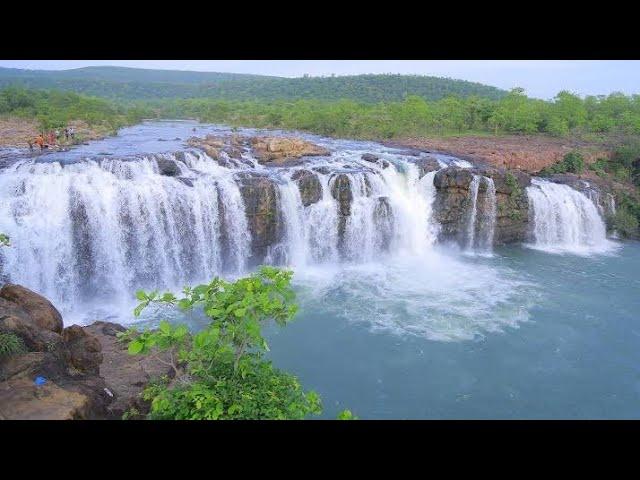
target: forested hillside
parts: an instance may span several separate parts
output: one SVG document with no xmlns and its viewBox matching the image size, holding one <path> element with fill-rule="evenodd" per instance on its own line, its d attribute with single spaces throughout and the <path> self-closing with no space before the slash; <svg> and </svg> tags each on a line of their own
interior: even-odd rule
<svg viewBox="0 0 640 480">
<path fill-rule="evenodd" d="M 72 120 L 80 120 L 85 122 L 89 125 L 100 125 L 114 131 L 121 127 L 141 120 L 146 111 L 121 105 L 115 104 L 104 99 L 89 97 L 71 92 L 38 90 L 29 90 L 17 87 L 8 87 L 0 90 L 0 119 L 4 117 L 12 117 L 31 120 L 37 120 L 42 129 L 57 128 L 65 125 Z"/>
<path fill-rule="evenodd" d="M 14 85 L 23 87 L 68 90 L 93 96 L 122 100 L 170 98 L 210 98 L 226 100 L 285 100 L 302 99 L 332 101 L 346 99 L 366 103 L 401 101 L 411 94 L 428 100 L 437 100 L 453 94 L 460 97 L 477 96 L 493 99 L 501 98 L 506 92 L 494 87 L 466 81 L 424 76 L 390 75 L 372 75 L 288 78 L 226 73 L 150 70 L 116 67 L 89 67 L 62 71 L 41 71 L 0 68 L 0 87 Z"/>
</svg>

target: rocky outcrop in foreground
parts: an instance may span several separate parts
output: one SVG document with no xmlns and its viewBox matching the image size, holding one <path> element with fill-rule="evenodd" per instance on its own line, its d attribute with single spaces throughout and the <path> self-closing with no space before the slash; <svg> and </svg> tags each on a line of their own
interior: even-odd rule
<svg viewBox="0 0 640 480">
<path fill-rule="evenodd" d="M 50 419 L 59 420 L 82 419 L 121 419 L 124 412 L 132 408 L 144 413 L 146 406 L 139 395 L 151 379 L 171 374 L 169 367 L 148 357 L 128 355 L 125 343 L 118 342 L 116 334 L 125 328 L 113 323 L 97 322 L 87 327 L 74 325 L 63 328 L 62 317 L 56 308 L 44 297 L 19 285 L 7 284 L 0 289 L 0 333 L 13 333 L 21 339 L 25 347 L 23 352 L 0 359 L 0 419 Z"/>
</svg>

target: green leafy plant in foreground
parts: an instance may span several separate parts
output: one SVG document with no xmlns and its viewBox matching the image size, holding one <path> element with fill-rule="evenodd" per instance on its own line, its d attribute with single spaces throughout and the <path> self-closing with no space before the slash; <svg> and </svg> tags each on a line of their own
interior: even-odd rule
<svg viewBox="0 0 640 480">
<path fill-rule="evenodd" d="M 346 409 L 342 411 L 337 415 L 337 420 L 357 420 L 358 418 L 359 417 L 353 415 L 353 414 L 350 410 Z"/>
<path fill-rule="evenodd" d="M 0 246 L 10 246 L 10 239 L 6 234 L 0 233 Z"/>
<path fill-rule="evenodd" d="M 279 370 L 262 357 L 269 347 L 260 330 L 266 321 L 273 320 L 280 326 L 286 325 L 297 313 L 297 305 L 293 302 L 295 295 L 290 285 L 293 272 L 265 266 L 256 273 L 231 283 L 217 277 L 209 283 L 190 288 L 186 286 L 180 299 L 171 293 L 146 292 L 140 291 L 135 295 L 141 302 L 134 312 L 137 317 L 150 303 L 173 305 L 182 310 L 201 308 L 211 321 L 207 328 L 192 336 L 185 325 L 172 326 L 168 321 L 161 321 L 158 329 L 124 334 L 130 338 L 128 346 L 130 354 L 150 354 L 172 367 L 173 377 L 149 386 L 142 395 L 151 405 L 149 419 L 302 419 L 311 414 L 321 414 L 321 398 L 314 392 L 304 392 L 296 377 Z"/>
</svg>

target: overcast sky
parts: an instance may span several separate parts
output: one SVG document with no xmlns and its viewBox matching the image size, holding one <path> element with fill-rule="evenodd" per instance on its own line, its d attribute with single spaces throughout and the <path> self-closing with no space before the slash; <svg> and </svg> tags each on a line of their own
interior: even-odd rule
<svg viewBox="0 0 640 480">
<path fill-rule="evenodd" d="M 568 90 L 581 95 L 607 94 L 617 90 L 631 95 L 640 92 L 640 61 L 633 60 L 627 61 L 581 61 L 559 60 L 544 61 L 506 60 L 454 60 L 448 61 L 440 60 L 274 60 L 237 61 L 229 60 L 36 60 L 0 60 L 0 66 L 6 67 L 36 69 L 65 69 L 96 65 L 112 65 L 145 68 L 248 73 L 293 77 L 309 74 L 313 76 L 328 75 L 347 75 L 369 73 L 393 73 L 429 75 L 474 81 L 506 89 L 522 86 L 530 96 L 547 99 L 553 97 L 559 90 Z"/>
</svg>

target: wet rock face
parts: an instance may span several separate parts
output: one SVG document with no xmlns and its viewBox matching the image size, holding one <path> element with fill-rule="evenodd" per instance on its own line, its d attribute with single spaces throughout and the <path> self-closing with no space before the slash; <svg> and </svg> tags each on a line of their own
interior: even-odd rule
<svg viewBox="0 0 640 480">
<path fill-rule="evenodd" d="M 360 157 L 364 160 L 368 162 L 377 164 L 381 166 L 383 168 L 388 168 L 390 163 L 386 160 L 382 159 L 381 160 L 379 156 L 373 154 L 367 153 L 365 153 Z"/>
<path fill-rule="evenodd" d="M 379 159 L 380 158 L 376 155 L 368 153 L 366 153 L 361 156 L 361 158 L 364 160 L 372 163 L 376 163 Z"/>
<path fill-rule="evenodd" d="M 471 204 L 469 188 L 474 175 L 468 170 L 455 167 L 450 167 L 440 171 L 435 175 L 434 182 L 437 192 L 434 207 L 434 214 L 440 225 L 440 239 L 446 241 L 457 241 L 463 245 L 466 229 L 466 221 Z"/>
<path fill-rule="evenodd" d="M 497 211 L 494 243 L 500 245 L 527 241 L 530 233 L 529 214 L 529 204 L 526 189 L 531 183 L 531 176 L 524 172 L 517 170 L 506 170 L 490 169 L 483 174 L 493 179 L 496 190 L 496 197 Z"/>
<path fill-rule="evenodd" d="M 252 240 L 252 257 L 249 262 L 253 264 L 260 263 L 266 254 L 268 247 L 279 242 L 282 236 L 282 228 L 278 203 L 278 191 L 272 180 L 265 176 L 246 174 L 238 174 L 238 183 L 245 207 L 245 211 Z"/>
<path fill-rule="evenodd" d="M 158 166 L 159 173 L 166 176 L 175 177 L 180 174 L 180 170 L 176 162 L 172 160 L 160 157 L 155 159 Z"/>
<path fill-rule="evenodd" d="M 332 195 L 338 202 L 340 215 L 345 216 L 349 216 L 351 212 L 351 203 L 353 199 L 353 194 L 351 188 L 351 183 L 348 176 L 344 174 L 339 174 L 335 176 L 331 185 L 331 191 Z"/>
<path fill-rule="evenodd" d="M 393 212 L 388 197 L 379 197 L 375 208 L 374 215 L 376 222 L 380 229 L 381 233 L 381 243 L 380 247 L 384 250 L 388 250 L 390 248 L 394 229 L 394 223 Z"/>
<path fill-rule="evenodd" d="M 436 218 L 440 224 L 440 240 L 454 240 L 464 245 L 466 235 L 467 223 L 472 205 L 470 186 L 475 174 L 491 178 L 494 182 L 496 193 L 496 222 L 494 238 L 494 244 L 503 244 L 527 241 L 529 229 L 528 200 L 525 189 L 531 182 L 530 176 L 524 172 L 495 169 L 465 169 L 458 167 L 449 167 L 438 171 L 433 181 L 437 191 L 434 211 Z M 477 207 L 480 214 L 487 214 L 483 210 L 488 210 L 489 206 L 485 182 L 480 182 L 478 192 Z"/>
<path fill-rule="evenodd" d="M 332 179 L 331 188 L 331 193 L 338 203 L 338 243 L 342 251 L 347 222 L 348 218 L 351 213 L 351 204 L 353 200 L 353 195 L 351 183 L 348 176 L 344 174 L 338 174 Z"/>
<path fill-rule="evenodd" d="M 300 193 L 302 202 L 305 207 L 317 202 L 322 198 L 322 186 L 317 176 L 313 173 L 307 170 L 298 170 L 290 177 L 297 183 Z"/>
<path fill-rule="evenodd" d="M 441 168 L 439 163 L 437 159 L 428 155 L 427 157 L 416 159 L 414 163 L 418 166 L 420 173 L 418 178 L 421 178 L 428 173 L 439 170 Z"/>
</svg>

